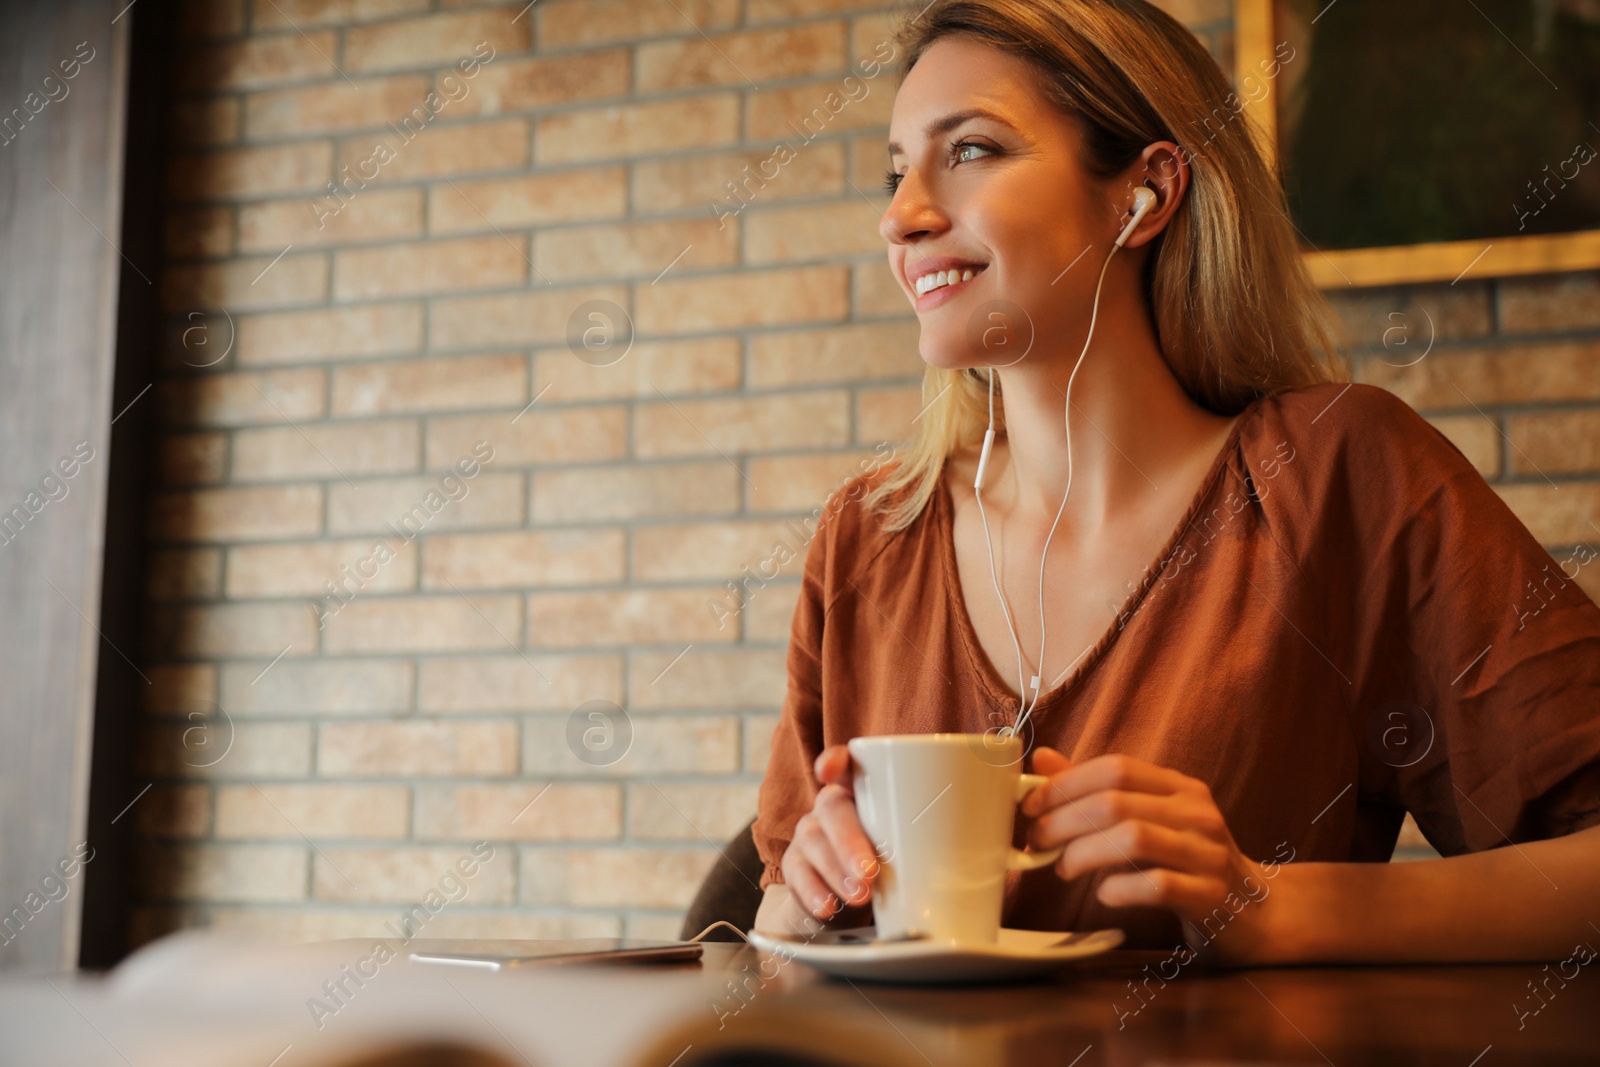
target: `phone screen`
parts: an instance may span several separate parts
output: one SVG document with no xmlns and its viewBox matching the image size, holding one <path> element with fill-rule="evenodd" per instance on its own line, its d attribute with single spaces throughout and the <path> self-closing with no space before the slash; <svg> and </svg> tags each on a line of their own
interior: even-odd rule
<svg viewBox="0 0 1600 1067">
<path fill-rule="evenodd" d="M 703 948 L 699 943 L 628 938 L 588 938 L 556 940 L 528 940 L 426 939 L 412 942 L 409 959 L 419 963 L 463 966 L 496 970 L 530 964 L 653 961 L 664 962 L 694 960 L 701 958 Z"/>
</svg>

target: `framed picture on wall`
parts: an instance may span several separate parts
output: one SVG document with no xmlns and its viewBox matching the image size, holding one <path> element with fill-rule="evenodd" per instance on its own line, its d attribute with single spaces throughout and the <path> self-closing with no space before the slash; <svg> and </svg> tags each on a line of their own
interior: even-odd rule
<svg viewBox="0 0 1600 1067">
<path fill-rule="evenodd" d="M 1278 164 L 1309 267 L 1320 286 L 1362 286 L 1575 270 L 1600 266 L 1600 0 L 1235 0 L 1237 106 L 1248 110 L 1268 160 Z"/>
</svg>

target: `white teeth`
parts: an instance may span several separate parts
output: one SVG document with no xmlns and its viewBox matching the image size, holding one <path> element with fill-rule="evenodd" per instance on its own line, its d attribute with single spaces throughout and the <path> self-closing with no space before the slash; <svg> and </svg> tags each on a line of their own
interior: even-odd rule
<svg viewBox="0 0 1600 1067">
<path fill-rule="evenodd" d="M 960 270 L 954 269 L 932 272 L 916 280 L 915 290 L 919 296 L 939 288 L 962 281 L 970 280 L 977 273 L 970 268 Z"/>
</svg>

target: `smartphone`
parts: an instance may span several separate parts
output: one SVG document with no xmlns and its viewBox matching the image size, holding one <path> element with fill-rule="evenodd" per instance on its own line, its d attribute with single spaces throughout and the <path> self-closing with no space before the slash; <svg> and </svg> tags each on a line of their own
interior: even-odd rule
<svg viewBox="0 0 1600 1067">
<path fill-rule="evenodd" d="M 425 939 L 413 942 L 408 958 L 418 963 L 448 965 L 495 970 L 538 964 L 550 964 L 694 961 L 701 958 L 703 949 L 700 943 L 677 941 L 660 941 L 630 938 L 588 938 L 561 940 L 523 940 Z"/>
</svg>

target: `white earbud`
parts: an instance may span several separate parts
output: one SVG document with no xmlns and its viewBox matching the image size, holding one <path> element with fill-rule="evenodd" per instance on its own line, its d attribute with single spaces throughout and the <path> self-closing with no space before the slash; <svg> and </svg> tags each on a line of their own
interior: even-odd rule
<svg viewBox="0 0 1600 1067">
<path fill-rule="evenodd" d="M 1064 417 L 1068 464 L 1067 488 L 1041 553 L 1039 576 L 1040 622 L 1041 628 L 1038 671 L 1044 670 L 1046 617 L 1043 598 L 1045 567 L 1049 546 L 1064 511 L 1070 492 L 1073 472 L 1070 427 L 1071 391 L 1078 369 L 1087 353 L 1094 331 L 1103 281 L 1111 259 L 1157 202 L 1156 193 L 1142 186 L 1134 190 L 1133 216 L 1114 242 L 1103 264 L 1093 299 L 1088 335 L 1068 381 Z M 1019 639 L 998 579 L 993 548 L 981 494 L 986 469 L 995 437 L 994 420 L 994 369 L 989 367 L 989 424 L 982 446 L 974 484 L 975 493 L 988 551 L 992 581 L 1016 652 L 1019 687 L 1022 701 L 1017 720 L 1008 730 L 1015 735 L 1024 726 L 1042 695 L 1040 674 L 1033 675 L 1026 685 Z"/>
<path fill-rule="evenodd" d="M 1141 186 L 1134 191 L 1134 213 L 1132 218 L 1117 238 L 1114 243 L 1117 248 L 1123 247 L 1125 243 L 1144 216 L 1155 206 L 1157 199 L 1156 194 L 1148 188 Z"/>
</svg>

